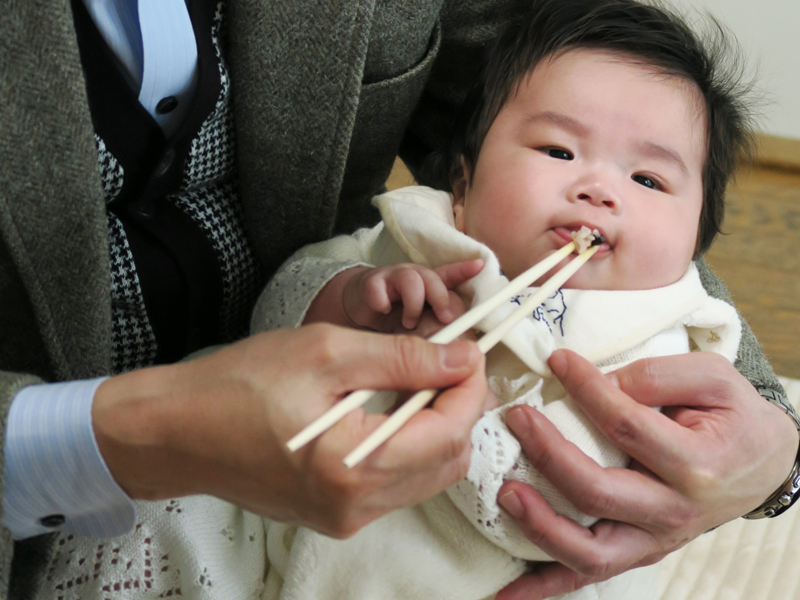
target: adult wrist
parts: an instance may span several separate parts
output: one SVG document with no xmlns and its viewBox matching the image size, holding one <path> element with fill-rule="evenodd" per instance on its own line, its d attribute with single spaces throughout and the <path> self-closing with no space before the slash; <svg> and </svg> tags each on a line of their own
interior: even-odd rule
<svg viewBox="0 0 800 600">
<path fill-rule="evenodd" d="M 769 498 L 757 508 L 742 517 L 746 519 L 772 518 L 781 514 L 790 508 L 800 497 L 800 444 L 791 471 L 786 479 Z M 759 390 L 760 394 L 768 401 L 782 409 L 793 421 L 800 437 L 800 417 L 792 405 L 770 390 Z"/>
<path fill-rule="evenodd" d="M 108 379 L 97 389 L 92 410 L 92 421 L 97 445 L 112 475 L 120 486 L 131 498 L 152 500 L 180 495 L 162 488 L 162 482 L 170 480 L 168 476 L 161 476 L 169 467 L 167 457 L 163 454 L 165 430 L 168 420 L 171 371 L 180 367 L 175 365 L 166 367 L 153 367 L 123 374 Z"/>
</svg>

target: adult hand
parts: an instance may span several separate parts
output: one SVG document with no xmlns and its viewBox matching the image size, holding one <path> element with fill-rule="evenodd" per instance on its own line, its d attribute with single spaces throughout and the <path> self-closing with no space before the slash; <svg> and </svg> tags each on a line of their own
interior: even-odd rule
<svg viewBox="0 0 800 600">
<path fill-rule="evenodd" d="M 441 347 L 412 336 L 391 336 L 349 330 L 327 325 L 314 325 L 294 330 L 281 330 L 251 337 L 203 358 L 180 364 L 141 370 L 109 379 L 101 385 L 95 397 L 93 420 L 98 444 L 113 476 L 132 498 L 157 499 L 193 494 L 211 494 L 275 520 L 296 522 L 335 537 L 346 537 L 385 513 L 426 499 L 464 476 L 469 465 L 471 428 L 483 411 L 486 394 L 482 357 L 475 344 L 464 341 Z M 355 411 L 313 442 L 292 455 L 284 443 L 351 390 L 364 388 L 416 389 L 449 387 L 430 408 L 422 411 L 384 445 L 351 471 L 342 464 L 342 458 L 387 417 Z"/>
<path fill-rule="evenodd" d="M 630 469 L 603 469 L 563 438 L 550 422 L 532 408 L 518 408 L 510 411 L 506 421 L 531 461 L 580 511 L 603 519 L 588 529 L 556 514 L 530 486 L 510 481 L 501 490 L 498 499 L 530 539 L 556 560 L 512 583 L 497 595 L 497 600 L 537 600 L 572 591 L 589 583 L 603 580 L 634 567 L 652 564 L 709 529 L 739 517 L 757 507 L 783 483 L 791 469 L 798 446 L 798 435 L 791 419 L 775 406 L 764 400 L 727 360 L 714 354 L 698 353 L 638 361 L 606 377 L 577 354 L 561 350 L 552 355 L 549 365 L 570 395 L 599 429 L 634 459 Z M 662 413 L 648 408 L 662 406 Z"/>
</svg>

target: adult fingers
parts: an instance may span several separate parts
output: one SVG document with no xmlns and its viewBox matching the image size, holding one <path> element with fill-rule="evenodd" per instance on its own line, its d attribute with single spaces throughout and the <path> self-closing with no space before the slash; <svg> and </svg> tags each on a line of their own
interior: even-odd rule
<svg viewBox="0 0 800 600">
<path fill-rule="evenodd" d="M 463 478 L 469 466 L 471 428 L 482 413 L 486 389 L 483 374 L 477 372 L 459 386 L 443 392 L 430 408 L 424 409 L 408 422 L 403 428 L 352 470 L 352 475 L 366 478 L 383 490 L 379 510 L 381 514 L 402 506 L 406 506 L 423 501 Z M 371 414 L 363 423 L 363 435 L 367 433 L 386 418 Z"/>
<path fill-rule="evenodd" d="M 602 468 L 575 445 L 565 439 L 552 423 L 536 409 L 526 406 L 513 408 L 507 415 L 506 422 L 510 430 L 518 437 L 523 451 L 536 469 L 543 475 L 575 506 L 585 514 L 599 518 L 623 521 L 648 528 L 666 529 L 667 523 L 661 521 L 666 514 L 671 519 L 684 511 L 677 494 L 645 470 Z"/>
<path fill-rule="evenodd" d="M 581 574 L 599 580 L 603 580 L 642 562 L 648 557 L 663 554 L 662 540 L 646 530 L 626 523 L 602 520 L 590 528 L 582 527 L 570 519 L 556 514 L 543 498 L 533 488 L 519 482 L 507 482 L 500 490 L 498 501 L 509 513 L 524 535 L 552 558 Z"/>
<path fill-rule="evenodd" d="M 534 572 L 523 575 L 509 584 L 496 595 L 495 600 L 543 600 L 574 591 L 592 582 L 591 578 L 582 575 L 559 563 L 544 563 L 537 566 Z"/>
<path fill-rule="evenodd" d="M 618 447 L 661 477 L 670 480 L 672 474 L 676 474 L 693 460 L 696 443 L 691 432 L 665 416 L 636 401 L 615 385 L 590 363 L 576 353 L 562 350 L 553 353 L 549 361 L 549 365 L 568 393 L 599 430 L 605 434 Z"/>
<path fill-rule="evenodd" d="M 648 406 L 688 406 L 701 407 L 705 406 L 720 407 L 727 406 L 738 387 L 750 385 L 723 356 L 713 353 L 692 353 L 637 361 L 614 372 L 610 377 L 618 385 L 621 390 L 639 402 Z"/>
<path fill-rule="evenodd" d="M 443 390 L 430 406 L 416 415 L 383 446 L 381 456 L 384 463 L 388 460 L 405 464 L 426 463 L 432 465 L 452 464 L 458 472 L 444 474 L 450 484 L 462 477 L 468 465 L 471 429 L 483 412 L 487 396 L 486 380 L 481 371 L 476 371 L 473 375 L 456 387 Z"/>
<path fill-rule="evenodd" d="M 298 366 L 324 379 L 333 397 L 358 389 L 381 389 L 414 390 L 433 388 L 439 389 L 456 385 L 480 369 L 483 363 L 483 358 L 476 344 L 464 340 L 445 345 L 432 344 L 418 337 L 387 335 L 341 328 L 324 324 L 315 324 L 301 329 L 304 352 L 301 356 L 306 365 Z"/>
<path fill-rule="evenodd" d="M 579 573 L 562 564 L 553 562 L 551 563 L 541 563 L 531 572 L 520 577 L 501 590 L 496 596 L 494 600 L 543 600 L 578 590 L 588 584 L 603 580 L 600 578 L 587 576 Z M 642 566 L 656 562 L 655 557 L 644 560 L 635 567 Z"/>
</svg>

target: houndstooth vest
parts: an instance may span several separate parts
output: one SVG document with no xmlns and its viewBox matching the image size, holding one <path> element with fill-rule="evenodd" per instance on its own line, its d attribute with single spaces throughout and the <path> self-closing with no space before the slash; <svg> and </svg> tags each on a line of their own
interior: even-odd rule
<svg viewBox="0 0 800 600">
<path fill-rule="evenodd" d="M 187 151 L 180 157 L 179 182 L 176 190 L 158 197 L 158 201 L 174 212 L 176 208 L 184 217 L 181 223 L 191 223 L 196 230 L 192 235 L 201 234 L 211 251 L 207 253 L 208 268 L 203 271 L 218 279 L 211 287 L 221 290 L 213 304 L 216 309 L 203 320 L 211 332 L 206 332 L 203 342 L 226 343 L 247 335 L 251 308 L 263 284 L 263 274 L 245 234 L 242 210 L 238 196 L 236 166 L 234 158 L 235 142 L 230 95 L 230 80 L 222 49 L 224 2 L 220 1 L 216 6 L 211 23 L 211 41 L 219 73 L 219 92 L 214 106 L 192 138 Z M 136 260 L 129 227 L 124 216 L 131 211 L 115 209 L 116 203 L 128 182 L 125 170 L 104 139 L 96 133 L 98 160 L 107 206 L 111 272 L 112 332 L 112 369 L 115 374 L 165 361 L 158 358 L 160 341 L 154 329 L 141 276 L 143 268 L 159 268 L 160 259 L 153 260 L 156 264 Z M 198 343 L 186 341 L 187 352 L 198 349 Z M 196 238 L 187 238 L 186 244 L 192 245 Z M 161 290 L 150 290 L 150 297 L 158 294 Z M 140 256 L 151 256 L 143 251 Z"/>
</svg>

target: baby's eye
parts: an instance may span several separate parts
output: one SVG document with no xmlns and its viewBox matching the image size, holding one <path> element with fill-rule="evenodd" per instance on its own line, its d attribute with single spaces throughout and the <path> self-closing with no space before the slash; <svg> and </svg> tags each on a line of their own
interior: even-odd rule
<svg viewBox="0 0 800 600">
<path fill-rule="evenodd" d="M 569 152 L 563 149 L 557 148 L 550 148 L 546 150 L 550 157 L 556 158 L 562 160 L 573 160 L 573 155 Z"/>
<path fill-rule="evenodd" d="M 644 175 L 633 175 L 632 178 L 634 181 L 642 185 L 651 189 L 660 189 L 659 183 L 655 180 L 651 178 Z"/>
</svg>

